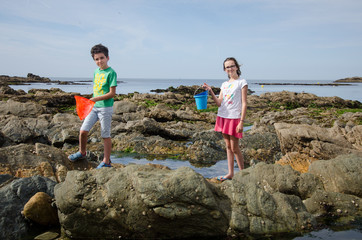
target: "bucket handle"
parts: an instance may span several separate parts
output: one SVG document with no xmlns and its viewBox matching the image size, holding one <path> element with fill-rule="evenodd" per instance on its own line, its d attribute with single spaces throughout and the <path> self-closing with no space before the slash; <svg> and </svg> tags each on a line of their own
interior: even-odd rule
<svg viewBox="0 0 362 240">
<path fill-rule="evenodd" d="M 202 88 L 202 85 L 200 85 L 195 91 L 193 95 L 194 96 L 195 96 L 197 91 L 201 88 Z"/>
</svg>

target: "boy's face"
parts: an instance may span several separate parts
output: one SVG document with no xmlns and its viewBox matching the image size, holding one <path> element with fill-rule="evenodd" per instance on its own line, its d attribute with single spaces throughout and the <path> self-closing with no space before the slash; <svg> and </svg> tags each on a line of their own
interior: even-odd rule
<svg viewBox="0 0 362 240">
<path fill-rule="evenodd" d="M 108 68 L 108 65 L 107 64 L 109 60 L 109 57 L 107 57 L 103 54 L 105 53 L 95 53 L 93 57 L 96 64 L 101 70 L 103 70 L 107 68 Z"/>
</svg>

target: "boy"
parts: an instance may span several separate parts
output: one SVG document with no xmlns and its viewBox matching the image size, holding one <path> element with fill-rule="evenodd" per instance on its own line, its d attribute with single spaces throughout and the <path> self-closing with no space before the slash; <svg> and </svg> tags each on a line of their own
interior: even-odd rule
<svg viewBox="0 0 362 240">
<path fill-rule="evenodd" d="M 117 80 L 117 74 L 112 68 L 108 66 L 109 57 L 108 52 L 108 48 L 100 44 L 98 44 L 91 48 L 91 54 L 96 64 L 99 68 L 96 69 L 94 73 L 93 86 L 93 96 L 90 100 L 96 102 L 92 110 L 85 119 L 80 130 L 79 141 L 79 151 L 67 157 L 73 162 L 85 157 L 86 155 L 86 147 L 88 134 L 90 130 L 99 119 L 101 128 L 101 135 L 104 141 L 104 158 L 97 168 L 107 167 L 111 167 L 110 155 L 112 146 L 110 133 L 111 131 L 111 120 L 112 120 L 114 97 L 116 92 Z"/>
</svg>

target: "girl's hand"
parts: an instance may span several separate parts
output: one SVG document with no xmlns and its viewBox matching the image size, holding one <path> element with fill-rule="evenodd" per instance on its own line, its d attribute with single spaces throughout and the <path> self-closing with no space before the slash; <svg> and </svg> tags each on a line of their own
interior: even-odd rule
<svg viewBox="0 0 362 240">
<path fill-rule="evenodd" d="M 241 133 L 243 132 L 243 121 L 240 121 L 236 128 L 236 132 Z"/>
<path fill-rule="evenodd" d="M 211 87 L 207 84 L 205 82 L 202 86 L 204 89 L 210 91 L 211 89 Z"/>
</svg>

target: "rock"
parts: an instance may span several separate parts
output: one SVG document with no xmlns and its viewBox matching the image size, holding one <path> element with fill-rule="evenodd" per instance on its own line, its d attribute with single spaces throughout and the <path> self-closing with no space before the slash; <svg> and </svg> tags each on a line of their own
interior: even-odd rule
<svg viewBox="0 0 362 240">
<path fill-rule="evenodd" d="M 55 232 L 46 232 L 44 233 L 39 235 L 34 238 L 34 240 L 49 240 L 58 239 L 59 235 L 59 233 Z"/>
<path fill-rule="evenodd" d="M 57 147 L 61 147 L 66 143 L 74 144 L 74 143 L 78 144 L 79 140 L 79 131 L 81 126 L 81 122 L 77 116 L 70 114 L 63 113 L 59 113 L 55 115 L 50 123 L 49 130 L 45 133 L 47 137 L 53 146 Z"/>
<path fill-rule="evenodd" d="M 316 224 L 316 218 L 308 212 L 301 200 L 311 198 L 316 191 L 323 191 L 323 186 L 319 178 L 309 173 L 301 174 L 288 166 L 275 165 L 260 163 L 253 168 L 247 169 L 237 173 L 232 180 L 214 186 L 206 181 L 203 177 L 189 168 L 185 167 L 174 170 L 156 168 L 155 166 L 137 165 L 130 165 L 120 169 L 116 168 L 85 172 L 73 171 L 69 172 L 65 181 L 56 186 L 55 193 L 59 217 L 63 232 L 69 237 L 78 238 L 99 236 L 111 238 L 118 236 L 129 238 L 171 238 L 212 237 L 243 234 L 248 235 L 272 234 L 301 231 L 312 229 Z"/>
<path fill-rule="evenodd" d="M 269 92 L 260 94 L 260 98 L 265 99 L 265 102 L 275 107 L 285 106 L 283 107 L 290 110 L 302 107 L 325 107 L 346 108 L 357 108 L 362 104 L 358 101 L 347 100 L 337 97 L 319 97 L 313 94 L 309 93 L 298 93 L 286 91 L 280 92 Z"/>
<path fill-rule="evenodd" d="M 86 160 L 82 160 L 72 163 L 68 160 L 67 156 L 62 150 L 43 144 L 38 143 L 34 145 L 21 144 L 14 146 L 0 148 L 0 173 L 12 175 L 18 177 L 30 177 L 35 175 L 39 175 L 50 178 L 54 181 L 59 182 L 63 181 L 66 175 L 68 170 L 72 170 L 76 169 L 81 170 L 85 170 L 96 167 L 96 163 L 89 162 Z"/>
<path fill-rule="evenodd" d="M 13 142 L 16 143 L 25 143 L 31 141 L 34 137 L 35 139 L 35 133 L 30 129 L 28 127 L 25 121 L 24 120 L 17 117 L 13 117 L 9 118 L 6 125 L 2 127 L 2 131 L 5 136 Z"/>
<path fill-rule="evenodd" d="M 0 86 L 0 95 L 8 94 L 11 95 L 18 95 L 21 93 L 17 91 L 6 85 L 4 86 Z"/>
<path fill-rule="evenodd" d="M 239 173 L 246 176 L 252 180 L 258 183 L 259 186 L 264 189 L 270 193 L 279 192 L 285 194 L 290 194 L 295 195 L 299 197 L 303 200 L 311 196 L 314 191 L 318 189 L 323 189 L 323 185 L 319 178 L 309 173 L 302 174 L 297 171 L 293 170 L 290 166 L 281 166 L 277 164 L 267 164 L 262 162 L 255 165 L 254 167 L 245 169 Z"/>
<path fill-rule="evenodd" d="M 51 197 L 47 194 L 43 192 L 38 192 L 32 197 L 30 199 L 25 205 L 24 207 L 23 214 L 26 218 L 31 220 L 37 223 L 45 226 L 49 226 L 53 225 L 54 226 L 59 224 L 59 222 L 57 214 L 57 209 L 52 207 L 51 202 L 52 204 L 52 197 Z"/>
<path fill-rule="evenodd" d="M 120 101 L 115 101 L 114 104 L 114 114 L 118 114 L 127 113 L 136 112 L 138 105 L 135 103 L 128 100 L 124 100 Z"/>
<path fill-rule="evenodd" d="M 225 149 L 224 151 L 224 146 L 219 144 L 219 143 L 212 140 L 208 141 L 202 140 L 198 140 L 189 145 L 186 151 L 186 159 L 187 159 L 194 165 L 198 166 L 208 164 L 214 164 L 219 160 L 223 160 L 227 158 Z"/>
<path fill-rule="evenodd" d="M 300 231 L 304 229 L 311 229 L 316 223 L 315 217 L 308 213 L 299 196 L 305 197 L 311 194 L 313 190 L 305 188 L 300 188 L 301 182 L 313 187 L 313 183 L 308 183 L 296 172 L 289 167 L 284 167 L 262 163 L 258 163 L 253 169 L 247 169 L 237 173 L 234 177 L 232 181 L 225 183 L 226 190 L 225 191 L 231 201 L 232 212 L 230 222 L 229 234 L 235 234 L 239 233 L 250 234 L 274 234 L 284 232 Z"/>
<path fill-rule="evenodd" d="M 275 123 L 274 126 L 277 134 L 280 141 L 282 153 L 285 154 L 288 152 L 297 152 L 306 154 L 314 158 L 321 159 L 330 159 L 342 154 L 354 153 L 361 154 L 351 143 L 347 141 L 347 138 L 333 128 L 322 128 L 317 126 L 313 126 L 301 124 Z"/>
<path fill-rule="evenodd" d="M 25 102 L 27 103 L 18 102 L 10 99 L 6 102 L 0 101 L 0 114 L 2 115 L 6 115 L 11 114 L 20 117 L 35 117 L 40 115 L 44 113 L 45 112 L 45 108 L 41 105 L 33 102 Z"/>
<path fill-rule="evenodd" d="M 21 77 L 15 76 L 11 77 L 6 75 L 0 75 L 0 81 L 2 84 L 9 85 L 28 84 L 26 83 L 40 82 L 47 83 L 52 81 L 48 78 L 41 77 L 37 75 L 31 74 L 33 73 L 28 73 L 26 79 L 25 77 Z"/>
<path fill-rule="evenodd" d="M 341 155 L 337 157 L 328 161 L 316 161 L 311 164 L 308 172 L 317 176 L 321 179 L 324 185 L 324 189 L 328 192 L 337 192 L 356 196 L 360 198 L 362 197 L 362 157 L 355 155 Z"/>
<path fill-rule="evenodd" d="M 223 236 L 227 229 L 227 218 L 219 209 L 220 197 L 214 193 L 215 189 L 200 175 L 186 167 L 173 171 L 155 168 L 151 166 L 130 165 L 121 169 L 104 169 L 86 172 L 73 171 L 69 172 L 64 183 L 57 185 L 55 192 L 59 218 L 64 232 L 70 237 L 78 238 L 101 236 L 105 238 L 112 238 L 120 236 L 128 238 L 157 238 L 161 239 L 176 238 L 185 238 L 203 236 Z"/>
<path fill-rule="evenodd" d="M 30 225 L 24 218 L 21 214 L 24 206 L 28 200 L 38 192 L 44 192 L 50 196 L 54 196 L 53 190 L 56 182 L 44 177 L 40 176 L 34 176 L 29 178 L 14 179 L 14 180 L 4 185 L 0 185 L 0 239 L 22 239 L 30 233 L 30 232 L 39 231 L 38 227 L 34 225 Z"/>
<path fill-rule="evenodd" d="M 163 122 L 172 121 L 176 115 L 172 109 L 170 108 L 165 104 L 159 104 L 149 112 L 146 116 L 150 118 L 154 119 L 159 122 Z"/>
<path fill-rule="evenodd" d="M 284 156 L 280 157 L 282 158 L 274 163 L 276 163 L 284 166 L 285 165 L 290 165 L 293 169 L 302 173 L 304 173 L 308 172 L 309 166 L 310 166 L 312 162 L 319 160 L 316 158 L 311 157 L 306 154 L 301 154 L 298 152 L 287 152 Z"/>
<path fill-rule="evenodd" d="M 355 77 L 350 77 L 342 79 L 340 79 L 333 82 L 362 82 L 362 77 L 357 77 L 357 76 Z"/>
<path fill-rule="evenodd" d="M 244 161 L 249 164 L 251 160 L 262 161 L 268 163 L 273 163 L 278 160 L 282 156 L 280 148 L 280 145 L 278 137 L 276 133 L 268 132 L 259 133 L 259 132 L 250 133 L 246 132 L 247 133 L 243 133 L 243 138 L 241 139 L 239 144 L 244 154 Z"/>
<path fill-rule="evenodd" d="M 336 192 L 327 192 L 322 190 L 318 190 L 309 198 L 304 201 L 304 203 L 308 211 L 317 217 L 320 216 L 327 216 L 335 218 L 337 217 L 341 219 L 339 221 L 341 225 L 342 223 L 347 224 L 351 221 L 351 216 L 356 217 L 362 217 L 362 208 L 361 210 L 362 199 L 352 195 L 344 194 Z"/>
</svg>

